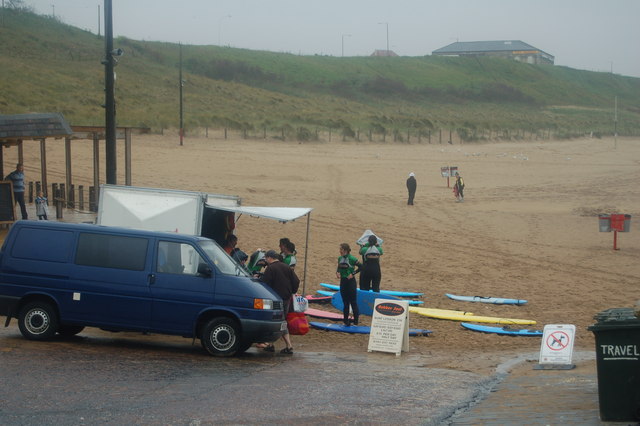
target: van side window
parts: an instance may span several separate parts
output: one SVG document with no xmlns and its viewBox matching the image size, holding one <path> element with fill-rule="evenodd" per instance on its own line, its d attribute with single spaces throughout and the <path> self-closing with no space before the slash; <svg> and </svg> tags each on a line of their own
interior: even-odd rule
<svg viewBox="0 0 640 426">
<path fill-rule="evenodd" d="M 20 230 L 19 234 L 16 238 L 12 250 L 12 256 L 16 258 L 47 261 L 50 262 L 69 262 L 74 239 L 74 233 L 69 231 L 42 229 L 37 229 L 25 227 Z"/>
<path fill-rule="evenodd" d="M 140 271 L 144 270 L 146 258 L 148 242 L 148 238 L 131 237 L 92 233 L 80 233 L 75 263 L 81 265 L 131 270 Z"/>
<path fill-rule="evenodd" d="M 157 272 L 171 273 L 178 274 L 197 275 L 198 264 L 204 262 L 201 257 L 193 246 L 189 244 L 164 241 L 158 242 L 158 251 L 156 267 Z"/>
</svg>

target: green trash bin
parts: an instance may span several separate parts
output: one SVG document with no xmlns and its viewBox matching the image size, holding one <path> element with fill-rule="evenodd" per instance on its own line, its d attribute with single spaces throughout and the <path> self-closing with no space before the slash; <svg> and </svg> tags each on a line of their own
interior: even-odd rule
<svg viewBox="0 0 640 426">
<path fill-rule="evenodd" d="M 633 308 L 616 308 L 603 311 L 595 316 L 597 323 L 587 328 L 595 334 L 600 417 L 602 421 L 640 421 L 640 319 Z"/>
</svg>

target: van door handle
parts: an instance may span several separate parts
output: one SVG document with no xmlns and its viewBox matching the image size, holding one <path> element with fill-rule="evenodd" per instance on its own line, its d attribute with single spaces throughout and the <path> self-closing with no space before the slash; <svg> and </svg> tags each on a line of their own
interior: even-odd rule
<svg viewBox="0 0 640 426">
<path fill-rule="evenodd" d="M 148 283 L 150 284 L 154 284 L 155 282 L 156 277 L 155 274 L 149 274 L 148 277 Z"/>
</svg>

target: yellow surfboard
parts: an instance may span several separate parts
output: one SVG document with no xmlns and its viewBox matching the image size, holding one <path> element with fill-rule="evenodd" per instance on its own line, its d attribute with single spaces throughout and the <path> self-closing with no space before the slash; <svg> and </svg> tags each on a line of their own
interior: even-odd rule
<svg viewBox="0 0 640 426">
<path fill-rule="evenodd" d="M 417 307 L 413 306 L 409 306 L 409 313 L 416 313 L 424 316 L 441 315 L 462 315 L 464 316 L 475 315 L 471 312 L 456 310 L 451 310 L 432 308 Z"/>
<path fill-rule="evenodd" d="M 416 313 L 430 318 L 450 320 L 454 321 L 477 322 L 481 323 L 504 324 L 535 325 L 537 321 L 523 319 L 503 318 L 499 317 L 477 316 L 466 312 L 427 308 L 410 307 L 408 312 Z"/>
</svg>

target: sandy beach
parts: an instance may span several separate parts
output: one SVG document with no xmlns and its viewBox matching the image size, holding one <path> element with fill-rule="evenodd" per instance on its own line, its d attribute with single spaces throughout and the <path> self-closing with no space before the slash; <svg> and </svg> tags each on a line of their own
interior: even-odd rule
<svg viewBox="0 0 640 426">
<path fill-rule="evenodd" d="M 622 138 L 461 144 L 326 142 L 303 143 L 273 140 L 225 140 L 220 137 L 186 138 L 182 147 L 176 135 L 137 135 L 133 137 L 132 183 L 137 186 L 181 189 L 241 196 L 243 206 L 312 207 L 304 289 L 313 294 L 322 282 L 336 283 L 335 270 L 339 243 L 346 242 L 356 249 L 355 241 L 368 228 L 383 238 L 382 289 L 423 291 L 425 306 L 470 311 L 474 314 L 536 320 L 538 330 L 546 324 L 576 324 L 576 349 L 593 350 L 595 340 L 586 327 L 594 323 L 593 316 L 604 309 L 633 306 L 640 297 L 640 140 Z M 539 351 L 540 338 L 510 338 L 467 331 L 456 322 L 431 319 L 412 314 L 409 326 L 433 330 L 432 336 L 410 338 L 410 353 L 423 355 L 425 366 L 490 373 L 501 361 L 518 354 Z M 287 224 L 244 216 L 237 223 L 238 247 L 249 253 L 258 248 L 276 248 L 280 237 L 288 237 L 298 246 L 298 275 L 304 275 L 306 219 Z M 305 336 L 293 336 L 296 351 L 367 352 L 368 337 L 312 330 Z M 90 141 L 72 142 L 73 183 L 89 186 L 93 175 Z M 598 214 L 617 213 L 631 214 L 631 232 L 618 234 L 618 251 L 613 250 L 613 233 L 598 232 Z M 48 182 L 64 182 L 64 141 L 47 141 Z M 528 299 L 525 306 L 506 306 L 452 301 L 444 293 Z M 440 171 L 441 166 L 457 166 L 465 180 L 465 201 L 458 204 Z M 37 141 L 24 141 L 26 180 L 39 179 L 40 152 Z M 418 184 L 415 205 L 408 207 L 405 180 L 414 171 Z M 17 157 L 16 147 L 5 150 L 5 173 L 11 171 Z M 119 142 L 118 183 L 124 183 L 123 149 Z"/>
</svg>

